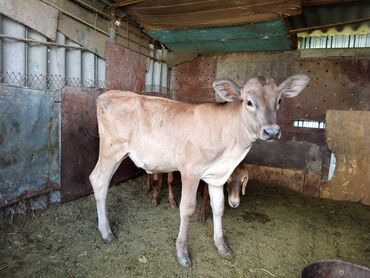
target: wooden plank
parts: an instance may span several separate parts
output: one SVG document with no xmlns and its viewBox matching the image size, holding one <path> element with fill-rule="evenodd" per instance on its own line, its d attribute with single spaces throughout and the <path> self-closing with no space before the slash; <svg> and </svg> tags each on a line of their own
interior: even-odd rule
<svg viewBox="0 0 370 278">
<path fill-rule="evenodd" d="M 117 2 L 111 5 L 110 6 L 111 9 L 122 7 L 137 3 L 143 2 L 146 0 L 120 0 L 122 1 L 117 1 Z"/>
<path fill-rule="evenodd" d="M 54 41 L 56 36 L 57 26 L 58 10 L 48 5 L 37 0 L 13 0 L 11 1 L 0 1 L 0 13 L 1 13 L 31 28 L 44 35 L 50 39 Z"/>
<path fill-rule="evenodd" d="M 61 32 L 74 41 L 82 45 L 98 55 L 104 58 L 105 42 L 110 39 L 108 36 L 99 32 L 94 30 L 91 28 L 68 16 L 62 14 L 59 18 L 58 28 Z"/>
<path fill-rule="evenodd" d="M 370 205 L 370 159 L 370 130 L 368 127 L 370 119 L 370 111 L 339 111 L 329 110 L 326 115 L 327 129 L 327 142 L 331 151 L 335 153 L 336 159 L 336 167 L 333 178 L 322 186 L 321 196 L 323 197 L 341 200 L 360 201 L 365 204 Z"/>
<path fill-rule="evenodd" d="M 293 49 L 293 44 L 289 37 L 285 36 L 278 36 L 273 38 L 265 39 L 238 40 L 222 41 L 206 41 L 190 42 L 168 43 L 164 43 L 171 51 L 188 52 L 206 53 L 215 52 L 232 52 L 255 51 L 280 51 L 289 50 Z"/>
<path fill-rule="evenodd" d="M 238 26 L 234 26 L 210 28 L 183 29 L 181 30 L 151 30 L 147 32 L 150 36 L 165 44 L 168 43 L 189 42 L 202 41 L 223 41 L 232 40 L 249 39 L 273 36 L 287 35 L 287 29 L 283 20 L 276 20 L 274 21 L 262 22 L 254 24 L 250 24 Z"/>
<path fill-rule="evenodd" d="M 91 12 L 90 10 L 80 6 L 75 3 L 70 1 L 48 0 L 40 0 L 49 4 L 61 12 L 61 14 L 66 15 L 83 24 L 87 26 L 93 30 L 98 30 L 102 34 L 108 36 L 108 28 L 110 25 L 110 21 L 104 16 L 97 16 L 96 12 Z M 128 37 L 130 49 L 131 48 L 139 49 L 139 45 L 141 44 L 141 49 L 148 46 L 149 37 L 144 33 L 140 31 L 139 26 L 136 26 L 130 21 L 127 26 L 126 22 L 122 22 L 122 27 L 116 27 L 117 31 L 117 36 L 120 43 L 126 43 Z M 141 37 L 139 39 L 139 32 Z M 146 49 L 144 53 L 147 53 Z M 135 43 L 137 46 L 135 47 Z"/>
<path fill-rule="evenodd" d="M 183 28 L 232 25 L 258 22 L 284 18 L 289 16 L 296 15 L 301 13 L 301 6 L 299 0 L 262 1 L 256 3 L 256 1 L 226 1 L 222 0 L 210 1 L 179 1 L 175 2 L 166 0 L 168 1 L 146 1 L 141 4 L 128 7 L 127 12 L 143 24 L 145 28 L 149 30 L 154 29 L 166 29 Z"/>
</svg>

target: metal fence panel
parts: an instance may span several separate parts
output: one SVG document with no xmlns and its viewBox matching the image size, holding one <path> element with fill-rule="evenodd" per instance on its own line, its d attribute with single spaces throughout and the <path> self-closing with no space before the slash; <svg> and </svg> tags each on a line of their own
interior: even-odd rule
<svg viewBox="0 0 370 278">
<path fill-rule="evenodd" d="M 35 196 L 56 189 L 60 187 L 59 154 L 59 119 L 60 107 L 59 100 L 61 95 L 57 92 L 48 92 L 36 90 L 20 88 L 0 86 L 0 207 L 5 206 L 30 197 Z"/>
<path fill-rule="evenodd" d="M 61 168 L 62 200 L 67 201 L 91 193 L 92 189 L 89 179 L 89 175 L 93 170 L 98 159 L 99 149 L 99 139 L 97 126 L 96 107 L 95 102 L 97 97 L 103 91 L 94 89 L 72 88 L 66 88 L 62 90 L 62 102 L 61 115 L 62 119 L 61 132 L 62 151 L 61 156 Z M 137 176 L 141 171 L 128 158 L 121 163 L 112 180 L 112 184 Z"/>
</svg>

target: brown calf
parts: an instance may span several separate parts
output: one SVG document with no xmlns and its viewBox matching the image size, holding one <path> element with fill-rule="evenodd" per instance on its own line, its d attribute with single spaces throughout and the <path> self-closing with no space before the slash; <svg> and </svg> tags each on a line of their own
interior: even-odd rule
<svg viewBox="0 0 370 278">
<path fill-rule="evenodd" d="M 149 192 L 151 188 L 152 187 L 153 187 L 152 198 L 151 203 L 152 207 L 156 207 L 158 202 L 158 196 L 163 184 L 163 181 L 165 177 L 165 173 L 155 173 L 153 174 L 148 174 L 146 178 L 146 188 L 147 192 Z M 167 174 L 168 194 L 168 201 L 172 209 L 176 207 L 176 202 L 174 197 L 173 188 L 173 172 L 171 172 Z"/>
<path fill-rule="evenodd" d="M 236 208 L 240 205 L 240 193 L 242 192 L 243 195 L 245 195 L 245 189 L 248 182 L 249 177 L 247 167 L 245 163 L 241 163 L 234 171 L 230 177 L 227 182 L 228 198 L 229 207 Z M 201 190 L 202 194 L 201 203 L 200 202 L 198 217 L 200 222 L 204 223 L 206 219 L 207 210 L 208 196 L 209 196 L 208 191 L 208 185 L 201 181 L 199 186 Z"/>
<path fill-rule="evenodd" d="M 135 164 L 150 173 L 172 172 L 177 170 L 181 172 L 182 188 L 180 207 L 180 226 L 176 244 L 176 258 L 183 267 L 191 266 L 188 250 L 188 227 L 196 206 L 196 193 L 200 179 L 208 183 L 211 206 L 213 211 L 214 235 L 214 242 L 220 256 L 229 256 L 231 252 L 225 242 L 222 227 L 222 218 L 224 210 L 224 197 L 223 186 L 235 168 L 244 158 L 256 140 L 273 140 L 281 137 L 280 127 L 276 124 L 276 113 L 283 97 L 293 97 L 299 94 L 308 83 L 309 79 L 306 75 L 293 75 L 277 86 L 272 78 L 258 77 L 252 78 L 241 88 L 234 82 L 227 79 L 214 81 L 213 86 L 217 94 L 228 103 L 224 104 L 209 103 L 199 104 L 188 104 L 162 98 L 141 95 L 124 91 L 108 91 L 97 98 L 97 114 L 100 140 L 99 159 L 90 177 L 96 200 L 99 230 L 105 242 L 111 242 L 113 238 L 106 211 L 106 199 L 109 183 L 114 173 L 124 158 L 129 157 Z"/>
</svg>

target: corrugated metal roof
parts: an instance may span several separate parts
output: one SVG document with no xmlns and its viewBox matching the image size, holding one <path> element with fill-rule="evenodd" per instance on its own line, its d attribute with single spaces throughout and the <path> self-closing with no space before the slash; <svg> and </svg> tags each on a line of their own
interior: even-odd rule
<svg viewBox="0 0 370 278">
<path fill-rule="evenodd" d="M 328 30 L 333 33 L 334 28 L 338 34 L 345 34 L 341 32 L 345 29 L 347 25 L 346 34 L 347 35 L 355 33 L 350 31 L 355 31 L 361 27 L 363 22 L 370 21 L 370 1 L 361 1 L 322 6 L 305 7 L 301 15 L 291 17 L 287 19 L 290 32 L 300 33 L 303 32 L 311 32 L 316 30 L 320 30 L 325 34 Z M 334 26 L 334 25 L 343 24 L 340 26 Z M 349 30 L 348 26 L 351 26 Z"/>
</svg>

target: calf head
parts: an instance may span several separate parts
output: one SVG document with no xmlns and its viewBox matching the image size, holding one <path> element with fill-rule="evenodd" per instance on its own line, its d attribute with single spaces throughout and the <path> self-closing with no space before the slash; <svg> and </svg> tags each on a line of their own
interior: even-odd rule
<svg viewBox="0 0 370 278">
<path fill-rule="evenodd" d="M 243 173 L 233 174 L 235 173 L 232 174 L 227 183 L 228 197 L 228 202 L 230 206 L 230 207 L 235 208 L 239 206 L 240 202 L 240 193 L 241 191 L 244 196 L 245 194 L 245 189 L 248 182 L 248 171 L 244 171 Z"/>
<path fill-rule="evenodd" d="M 289 98 L 297 96 L 305 88 L 309 81 L 309 76 L 301 74 L 299 75 L 294 75 L 288 78 L 278 86 L 277 86 L 272 78 L 260 76 L 250 79 L 241 89 L 234 81 L 227 79 L 217 80 L 213 82 L 213 86 L 217 94 L 224 100 L 228 102 L 242 101 L 242 120 L 248 122 L 248 126 L 255 132 L 258 138 L 264 140 L 270 140 L 279 139 L 281 135 L 280 127 L 276 122 L 276 113 L 280 106 L 283 98 L 285 97 Z"/>
</svg>

